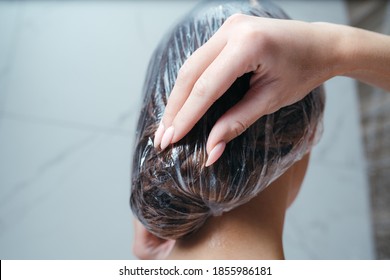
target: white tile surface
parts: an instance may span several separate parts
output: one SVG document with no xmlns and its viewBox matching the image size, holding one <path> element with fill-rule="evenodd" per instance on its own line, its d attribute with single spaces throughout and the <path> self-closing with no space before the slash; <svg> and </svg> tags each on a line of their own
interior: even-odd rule
<svg viewBox="0 0 390 280">
<path fill-rule="evenodd" d="M 0 41 L 0 258 L 119 259 L 133 258 L 130 249 L 132 239 L 131 214 L 128 204 L 131 144 L 146 67 L 151 54 L 158 41 L 172 24 L 198 1 L 158 1 L 100 2 L 32 1 L 30 2 L 0 2 L 0 38 L 8 38 Z M 311 165 L 300 196 L 288 214 L 285 235 L 286 258 L 308 258 L 365 259 L 374 257 L 372 241 L 366 177 L 359 132 L 357 107 L 353 81 L 339 78 L 327 83 L 328 97 L 325 118 L 325 131 L 323 139 L 313 152 Z M 294 18 L 312 21 L 328 21 L 345 23 L 345 10 L 341 1 L 276 1 Z"/>
</svg>

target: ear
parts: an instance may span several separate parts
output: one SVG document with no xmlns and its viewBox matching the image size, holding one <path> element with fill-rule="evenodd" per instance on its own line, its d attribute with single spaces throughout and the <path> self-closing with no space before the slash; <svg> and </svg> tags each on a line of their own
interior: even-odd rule
<svg viewBox="0 0 390 280">
<path fill-rule="evenodd" d="M 158 237 L 154 235 L 148 231 L 146 229 L 138 220 L 134 219 L 134 232 L 135 232 L 133 244 L 133 253 L 137 258 L 142 259 L 162 259 L 166 258 L 172 249 L 175 243 L 175 240 L 166 240 Z"/>
</svg>

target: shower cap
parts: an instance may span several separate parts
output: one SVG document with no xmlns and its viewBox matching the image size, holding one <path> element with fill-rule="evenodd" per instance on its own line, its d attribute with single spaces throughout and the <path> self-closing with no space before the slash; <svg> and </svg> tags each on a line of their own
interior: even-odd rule
<svg viewBox="0 0 390 280">
<path fill-rule="evenodd" d="M 261 118 L 240 135 L 228 143 L 220 159 L 209 167 L 204 167 L 207 159 L 206 142 L 211 129 L 220 116 L 239 101 L 248 90 L 252 73 L 248 73 L 238 78 L 222 97 L 216 101 L 188 134 L 181 140 L 162 151 L 153 147 L 154 134 L 161 120 L 170 93 L 174 85 L 178 71 L 188 57 L 211 37 L 229 16 L 238 13 L 255 16 L 288 19 L 287 15 L 278 7 L 268 1 L 234 0 L 232 1 L 203 1 L 193 10 L 164 37 L 152 56 L 147 73 L 143 91 L 143 102 L 136 133 L 132 167 L 132 181 L 130 203 L 132 211 L 149 232 L 163 239 L 179 239 L 199 229 L 210 216 L 217 216 L 247 202 L 258 194 L 307 153 L 318 140 L 322 131 L 322 119 L 324 103 L 324 94 L 322 86 L 315 89 L 300 101 Z"/>
</svg>

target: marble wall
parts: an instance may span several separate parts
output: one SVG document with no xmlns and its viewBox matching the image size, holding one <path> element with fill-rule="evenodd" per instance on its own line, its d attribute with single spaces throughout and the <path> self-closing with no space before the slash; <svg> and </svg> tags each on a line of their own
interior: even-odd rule
<svg viewBox="0 0 390 280">
<path fill-rule="evenodd" d="M 166 30 L 199 1 L 7 1 L 0 4 L 0 259 L 131 259 L 132 226 L 129 205 L 130 165 L 135 125 L 139 109 L 141 91 L 148 61 L 154 49 Z M 286 257 L 292 259 L 369 259 L 374 258 L 367 179 L 358 122 L 357 100 L 353 80 L 338 78 L 327 82 L 326 87 L 328 92 L 323 139 L 313 152 L 311 164 L 300 195 L 287 216 L 285 236 Z M 303 20 L 347 23 L 343 1 L 277 1 L 292 17 Z"/>
</svg>

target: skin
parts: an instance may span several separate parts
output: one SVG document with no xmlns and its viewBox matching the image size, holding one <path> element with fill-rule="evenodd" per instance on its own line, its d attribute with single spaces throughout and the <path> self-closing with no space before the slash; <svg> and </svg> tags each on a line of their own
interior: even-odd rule
<svg viewBox="0 0 390 280">
<path fill-rule="evenodd" d="M 156 259 L 165 259 L 175 244 L 175 240 L 165 240 L 158 237 L 154 235 L 147 231 L 141 223 L 136 219 L 134 219 L 134 240 L 132 249 L 133 253 L 137 258 L 145 260 Z"/>
<path fill-rule="evenodd" d="M 226 143 L 239 135 L 258 119 L 266 114 L 272 113 L 303 98 L 311 90 L 335 76 L 347 76 L 390 91 L 390 37 L 380 34 L 347 26 L 327 23 L 308 23 L 299 21 L 261 18 L 242 15 L 234 15 L 227 20 L 210 40 L 190 56 L 179 71 L 176 83 L 171 93 L 160 126 L 155 133 L 154 147 L 164 149 L 170 144 L 177 142 L 188 132 L 207 110 L 227 89 L 236 79 L 245 73 L 252 72 L 251 88 L 242 101 L 232 108 L 217 121 L 209 136 L 207 144 L 208 159 L 206 166 L 213 164 L 223 152 Z M 143 236 L 134 248 L 149 258 L 164 257 L 173 248 L 170 258 L 218 258 L 231 258 L 233 251 L 217 250 L 217 255 L 208 255 L 218 242 L 237 248 L 235 258 L 283 258 L 281 239 L 282 226 L 284 219 L 284 203 L 289 204 L 297 194 L 299 188 L 293 183 L 288 194 L 282 193 L 287 189 L 278 185 L 279 180 L 288 180 L 289 170 L 257 197 L 248 203 L 220 217 L 212 218 L 197 234 L 177 242 L 157 240 L 140 227 L 136 234 Z M 272 212 L 277 218 L 269 220 L 271 215 L 261 214 L 259 219 L 248 220 L 251 210 Z M 248 227 L 246 234 L 253 233 L 248 243 L 242 245 L 238 228 Z M 271 201 L 276 202 L 281 207 L 257 209 Z M 268 226 L 269 230 L 260 228 L 254 221 L 261 221 Z M 240 252 L 238 244 L 243 246 L 248 254 L 243 256 Z M 252 246 L 256 248 L 253 253 L 247 252 Z M 260 236 L 269 242 L 262 244 Z M 293 180 L 298 180 L 301 176 L 295 175 Z M 159 254 L 152 254 L 156 247 Z M 141 242 L 148 241 L 149 247 Z M 253 241 L 255 235 L 260 238 Z M 231 242 L 232 238 L 239 243 Z M 155 243 L 150 243 L 150 237 Z"/>
<path fill-rule="evenodd" d="M 313 89 L 334 76 L 347 76 L 390 91 L 390 37 L 380 34 L 347 26 L 327 23 L 310 23 L 299 21 L 263 18 L 244 15 L 232 15 L 204 45 L 193 53 L 180 69 L 176 82 L 168 101 L 160 126 L 155 134 L 154 145 L 163 149 L 184 137 L 207 110 L 229 87 L 236 79 L 245 73 L 252 72 L 251 88 L 243 99 L 222 116 L 214 126 L 209 136 L 207 144 L 208 159 L 206 166 L 215 162 L 223 152 L 226 143 L 239 135 L 258 119 L 266 114 L 272 113 L 285 106 L 297 102 Z"/>
<path fill-rule="evenodd" d="M 268 259 L 284 259 L 282 239 L 284 220 L 286 210 L 296 198 L 305 175 L 309 159 L 309 153 L 293 165 L 282 175 L 257 196 L 247 203 L 217 217 L 210 217 L 199 231 L 177 241 L 159 239 L 146 231 L 138 221 L 136 229 L 133 248 L 133 252 L 138 258 L 145 259 Z"/>
</svg>

